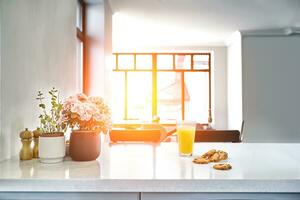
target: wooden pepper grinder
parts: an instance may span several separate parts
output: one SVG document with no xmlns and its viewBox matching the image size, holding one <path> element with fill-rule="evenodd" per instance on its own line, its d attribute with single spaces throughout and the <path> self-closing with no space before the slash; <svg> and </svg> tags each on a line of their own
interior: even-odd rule
<svg viewBox="0 0 300 200">
<path fill-rule="evenodd" d="M 22 141 L 22 147 L 19 156 L 20 156 L 20 160 L 31 160 L 33 155 L 33 152 L 31 148 L 31 144 L 33 135 L 33 133 L 26 128 L 25 130 L 20 133 L 21 143 Z"/>
<path fill-rule="evenodd" d="M 39 158 L 39 138 L 41 134 L 42 133 L 40 128 L 37 128 L 37 129 L 33 131 L 34 142 L 33 153 L 33 158 Z"/>
</svg>

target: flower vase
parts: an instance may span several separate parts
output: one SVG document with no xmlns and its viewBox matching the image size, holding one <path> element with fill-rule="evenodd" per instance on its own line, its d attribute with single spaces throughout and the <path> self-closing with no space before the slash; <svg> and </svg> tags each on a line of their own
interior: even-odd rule
<svg viewBox="0 0 300 200">
<path fill-rule="evenodd" d="M 100 154 L 101 144 L 100 132 L 96 131 L 74 130 L 76 131 L 72 131 L 70 138 L 70 143 L 69 152 L 72 159 L 72 160 L 77 161 L 91 161 L 97 159 Z"/>
</svg>

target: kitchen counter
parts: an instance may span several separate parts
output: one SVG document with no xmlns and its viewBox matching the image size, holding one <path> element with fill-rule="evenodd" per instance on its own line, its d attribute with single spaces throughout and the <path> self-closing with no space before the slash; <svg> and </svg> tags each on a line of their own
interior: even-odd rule
<svg viewBox="0 0 300 200">
<path fill-rule="evenodd" d="M 104 145 L 99 159 L 91 162 L 75 162 L 68 159 L 62 163 L 54 164 L 41 164 L 38 160 L 24 161 L 19 161 L 18 158 L 7 160 L 0 163 L 0 191 L 5 192 L 21 191 L 40 192 L 149 192 L 169 192 L 216 193 L 220 192 L 225 193 L 300 193 L 300 144 L 231 143 L 195 143 L 194 155 L 199 155 L 213 148 L 227 151 L 229 155 L 228 162 L 234 167 L 228 171 L 218 171 L 212 168 L 212 164 L 202 165 L 192 164 L 192 157 L 178 157 L 177 143 L 163 143 L 159 145 L 141 144 L 124 144 Z"/>
</svg>

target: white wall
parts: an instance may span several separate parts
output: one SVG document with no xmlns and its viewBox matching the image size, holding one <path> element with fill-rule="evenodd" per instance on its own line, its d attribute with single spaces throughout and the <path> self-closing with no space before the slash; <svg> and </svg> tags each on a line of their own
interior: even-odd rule
<svg viewBox="0 0 300 200">
<path fill-rule="evenodd" d="M 105 84 L 104 91 L 104 98 L 105 98 L 107 102 L 111 102 L 112 94 L 111 88 L 110 86 L 112 83 L 112 69 L 114 61 L 113 58 L 112 51 L 113 53 L 112 46 L 112 9 L 109 0 L 104 0 L 105 11 L 104 28 L 104 43 L 105 69 L 104 86 Z"/>
<path fill-rule="evenodd" d="M 87 5 L 86 9 L 87 9 L 86 15 L 87 19 L 86 28 L 87 40 L 87 58 L 89 70 L 89 90 L 87 93 L 90 95 L 98 95 L 103 96 L 104 90 L 104 86 L 103 82 L 104 78 L 104 49 L 103 45 L 104 41 L 104 5 L 101 1 L 101 3 Z"/>
<path fill-rule="evenodd" d="M 239 130 L 241 129 L 241 125 L 243 120 L 242 117 L 242 64 L 241 39 L 241 35 L 238 31 L 232 35 L 228 41 L 227 48 L 227 84 L 228 82 L 227 88 L 228 94 L 227 92 L 228 102 L 228 129 Z"/>
<path fill-rule="evenodd" d="M 243 88 L 243 117 L 245 121 L 245 127 L 244 138 L 246 142 L 300 142 L 300 108 L 299 104 L 300 100 L 300 83 L 299 79 L 300 71 L 300 36 L 281 36 L 276 37 L 258 36 L 244 36 L 242 40 Z"/>
<path fill-rule="evenodd" d="M 201 50 L 205 50 L 212 51 L 214 60 L 212 62 L 212 107 L 213 127 L 217 129 L 226 129 L 228 128 L 227 103 L 227 56 L 226 47 L 202 47 Z"/>
<path fill-rule="evenodd" d="M 2 38 L 1 36 L 2 20 L 2 0 L 0 0 L 0 95 L 1 93 L 1 78 L 2 64 L 1 57 L 2 47 L 1 42 Z M 0 98 L 0 161 L 1 161 L 3 157 L 2 148 L 2 147 L 4 144 L 2 135 L 1 120 L 2 111 L 1 106 L 1 96 Z"/>
<path fill-rule="evenodd" d="M 60 89 L 62 95 L 67 96 L 79 91 L 78 84 L 79 80 L 76 80 L 76 44 L 76 0 L 28 0 L 24 1 L 12 0 L 2 0 L 1 9 L 1 17 L 2 21 L 1 28 L 1 65 L 2 69 L 1 78 L 1 139 L 0 143 L 2 151 L 0 159 L 7 158 L 13 155 L 17 155 L 20 148 L 20 144 L 18 134 L 23 128 L 27 127 L 33 130 L 38 124 L 38 112 L 39 112 L 35 98 L 37 91 L 41 89 L 45 92 L 51 87 L 55 86 Z"/>
<path fill-rule="evenodd" d="M 96 95 L 104 97 L 109 101 L 110 95 L 110 87 L 106 86 L 109 84 L 109 72 L 112 69 L 108 67 L 109 63 L 109 59 L 112 55 L 112 37 L 111 39 L 112 31 L 112 12 L 108 1 L 104 0 L 97 3 L 87 5 L 87 32 L 88 42 L 87 46 L 88 56 L 87 56 L 89 71 L 89 95 Z"/>
</svg>

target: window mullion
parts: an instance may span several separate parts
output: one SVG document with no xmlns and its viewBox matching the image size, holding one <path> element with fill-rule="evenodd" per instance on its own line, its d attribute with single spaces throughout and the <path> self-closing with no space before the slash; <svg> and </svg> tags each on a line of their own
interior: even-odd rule
<svg viewBox="0 0 300 200">
<path fill-rule="evenodd" d="M 208 122 L 209 124 L 212 123 L 212 119 L 211 104 L 211 54 L 209 54 L 209 58 L 208 62 L 209 72 L 208 71 L 209 75 L 209 84 L 208 82 L 209 86 L 209 105 L 208 116 L 209 114 L 208 118 Z"/>
<path fill-rule="evenodd" d="M 181 72 L 181 104 L 182 110 L 181 108 L 182 114 L 182 120 L 186 119 L 185 118 L 185 83 L 184 76 L 184 72 Z"/>
<path fill-rule="evenodd" d="M 124 120 L 128 120 L 128 75 L 127 71 L 123 72 L 125 73 L 124 76 L 124 89 L 125 87 L 124 102 L 125 106 L 124 107 Z"/>
<path fill-rule="evenodd" d="M 157 116 L 157 56 L 156 54 L 152 54 L 152 119 L 155 116 Z"/>
</svg>

